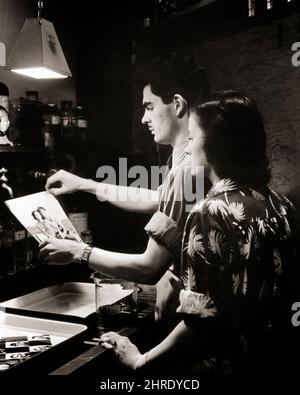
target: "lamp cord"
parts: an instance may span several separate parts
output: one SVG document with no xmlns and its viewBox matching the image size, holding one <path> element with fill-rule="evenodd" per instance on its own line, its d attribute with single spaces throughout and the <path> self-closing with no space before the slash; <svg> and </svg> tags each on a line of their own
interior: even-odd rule
<svg viewBox="0 0 300 395">
<path fill-rule="evenodd" d="M 38 14 L 39 24 L 42 24 L 41 20 L 42 18 L 42 14 L 44 3 L 44 1 L 42 0 L 38 0 Z"/>
</svg>

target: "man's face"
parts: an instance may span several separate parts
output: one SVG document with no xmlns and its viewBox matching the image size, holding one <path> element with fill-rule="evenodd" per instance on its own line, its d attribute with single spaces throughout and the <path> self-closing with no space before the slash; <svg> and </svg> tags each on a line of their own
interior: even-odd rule
<svg viewBox="0 0 300 395">
<path fill-rule="evenodd" d="M 148 126 L 149 129 L 154 137 L 154 142 L 162 144 L 173 144 L 174 138 L 175 133 L 177 128 L 177 117 L 175 107 L 173 102 L 168 104 L 164 104 L 161 98 L 153 93 L 150 85 L 144 86 L 143 95 L 143 106 L 145 110 L 144 115 L 142 119 L 142 123 Z"/>
<path fill-rule="evenodd" d="M 204 142 L 204 132 L 199 124 L 197 116 L 193 113 L 191 113 L 189 119 L 189 143 L 187 147 L 187 151 L 191 154 L 192 168 L 192 174 L 195 175 L 200 174 L 196 167 L 203 166 L 208 170 L 209 165 L 206 158 L 206 155 L 203 148 Z"/>
</svg>

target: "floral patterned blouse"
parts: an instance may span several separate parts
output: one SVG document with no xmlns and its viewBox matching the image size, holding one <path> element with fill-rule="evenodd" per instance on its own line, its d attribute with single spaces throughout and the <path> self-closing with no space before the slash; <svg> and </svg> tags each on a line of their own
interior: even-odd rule
<svg viewBox="0 0 300 395">
<path fill-rule="evenodd" d="M 183 237 L 181 274 L 185 289 L 180 292 L 180 305 L 177 311 L 194 319 L 219 316 L 227 318 L 241 329 L 249 329 L 249 325 L 253 327 L 269 326 L 272 321 L 271 313 L 274 300 L 282 298 L 281 287 L 284 274 L 293 258 L 294 248 L 291 229 L 291 218 L 295 209 L 286 197 L 266 187 L 261 189 L 253 189 L 248 186 L 241 186 L 229 179 L 223 179 L 214 184 L 206 198 L 195 205 L 187 221 Z"/>
</svg>

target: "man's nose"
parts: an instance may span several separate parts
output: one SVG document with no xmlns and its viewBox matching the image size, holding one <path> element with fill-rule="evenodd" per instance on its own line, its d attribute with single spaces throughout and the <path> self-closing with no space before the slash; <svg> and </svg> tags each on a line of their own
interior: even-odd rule
<svg viewBox="0 0 300 395">
<path fill-rule="evenodd" d="M 143 125 L 144 124 L 150 123 L 149 122 L 149 118 L 146 113 L 146 111 L 143 116 L 141 121 Z"/>
</svg>

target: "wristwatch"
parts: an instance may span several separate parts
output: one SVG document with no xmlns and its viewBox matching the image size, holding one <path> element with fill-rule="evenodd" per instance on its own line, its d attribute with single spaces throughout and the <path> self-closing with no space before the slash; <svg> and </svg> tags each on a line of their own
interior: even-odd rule
<svg viewBox="0 0 300 395">
<path fill-rule="evenodd" d="M 84 264 L 88 266 L 89 262 L 89 260 L 93 247 L 92 247 L 88 245 L 84 248 L 81 258 L 81 263 Z"/>
</svg>

